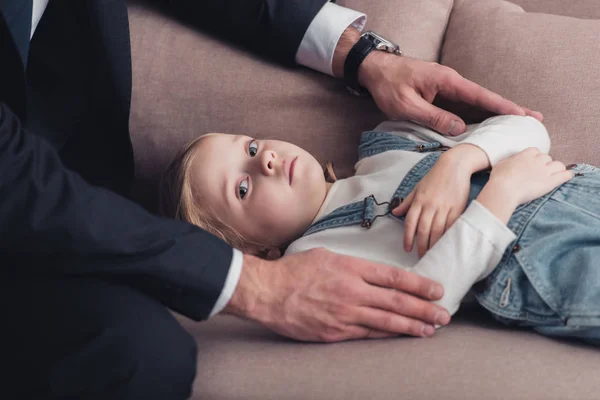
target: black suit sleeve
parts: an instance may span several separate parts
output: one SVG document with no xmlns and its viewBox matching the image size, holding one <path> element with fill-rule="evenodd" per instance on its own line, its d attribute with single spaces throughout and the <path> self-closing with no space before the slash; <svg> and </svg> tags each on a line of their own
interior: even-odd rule
<svg viewBox="0 0 600 400">
<path fill-rule="evenodd" d="M 137 205 L 110 191 L 89 185 L 77 174 L 65 168 L 53 147 L 40 137 L 24 131 L 18 119 L 4 103 L 0 102 L 0 264 L 4 268 L 20 265 L 21 271 L 4 270 L 6 274 L 17 273 L 92 275 L 131 284 L 146 292 L 171 308 L 194 319 L 207 318 L 223 287 L 232 257 L 231 247 L 203 230 L 182 222 L 153 216 Z M 17 264 L 1 260 L 11 258 L 22 261 Z"/>
<path fill-rule="evenodd" d="M 214 32 L 247 46 L 255 51 L 274 58 L 279 61 L 290 65 L 295 63 L 295 56 L 302 40 L 310 24 L 327 0 L 169 0 L 176 14 L 200 27 Z"/>
</svg>

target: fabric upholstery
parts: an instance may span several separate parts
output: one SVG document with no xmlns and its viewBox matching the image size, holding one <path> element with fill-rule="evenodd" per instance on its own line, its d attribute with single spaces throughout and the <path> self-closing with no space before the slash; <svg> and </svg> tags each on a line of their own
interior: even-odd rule
<svg viewBox="0 0 600 400">
<path fill-rule="evenodd" d="M 531 332 L 511 330 L 501 327 L 481 311 L 466 313 L 460 311 L 450 326 L 440 329 L 432 339 L 401 337 L 396 339 L 355 341 L 335 344 L 315 344 L 299 343 L 281 338 L 259 326 L 230 317 L 217 317 L 204 325 L 182 320 L 184 325 L 197 339 L 199 348 L 197 373 L 193 399 L 230 400 L 399 400 L 497 400 L 516 399 L 539 400 L 596 400 L 600 389 L 597 371 L 600 360 L 600 353 L 597 349 L 577 343 L 549 339 Z"/>
<path fill-rule="evenodd" d="M 513 3 L 520 5 L 526 12 L 537 12 L 575 17 L 586 19 L 600 19 L 600 5 L 597 0 L 573 0 L 569 1 L 561 0 L 509 0 Z"/>
</svg>

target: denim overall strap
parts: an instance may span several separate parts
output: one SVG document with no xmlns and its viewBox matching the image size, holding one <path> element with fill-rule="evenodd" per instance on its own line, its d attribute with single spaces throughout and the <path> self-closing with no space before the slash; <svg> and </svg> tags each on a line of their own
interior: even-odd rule
<svg viewBox="0 0 600 400">
<path fill-rule="evenodd" d="M 414 189 L 416 185 L 429 171 L 438 159 L 442 152 L 437 151 L 428 155 L 418 162 L 409 172 L 402 181 L 394 193 L 390 201 L 378 202 L 372 195 L 367 197 L 362 201 L 357 202 L 340 207 L 335 210 L 310 226 L 303 236 L 306 236 L 327 229 L 360 224 L 363 227 L 370 228 L 376 218 L 387 215 L 404 221 L 405 216 L 397 217 L 391 214 L 391 210 L 397 207 Z M 489 174 L 486 170 L 472 175 L 471 179 L 467 206 L 476 198 L 489 179 Z"/>
<path fill-rule="evenodd" d="M 362 133 L 359 147 L 359 160 L 390 150 L 399 150 L 421 152 L 444 149 L 444 150 L 449 148 L 438 142 L 419 143 L 401 136 L 396 136 L 386 132 L 369 131 Z"/>
<path fill-rule="evenodd" d="M 303 236 L 309 235 L 326 229 L 360 224 L 362 227 L 369 228 L 376 218 L 387 215 L 400 204 L 401 199 L 396 195 L 388 201 L 378 201 L 371 195 L 360 201 L 337 208 L 332 212 L 310 226 Z M 383 132 L 368 131 L 361 136 L 361 142 L 359 148 L 359 154 L 361 158 L 375 155 L 389 150 L 399 150 L 421 152 L 448 149 L 439 142 L 423 143 L 418 143 L 409 139 Z M 413 170 L 423 163 L 423 161 L 433 156 L 439 157 L 440 151 L 429 155 L 415 166 Z M 420 167 L 418 171 L 424 175 L 427 171 Z M 435 161 L 426 164 L 431 167 Z"/>
<path fill-rule="evenodd" d="M 396 190 L 393 197 L 397 197 L 404 199 L 411 193 L 417 184 L 429 171 L 437 161 L 442 153 L 441 152 L 437 152 L 428 155 L 417 163 L 404 178 L 402 182 Z"/>
<path fill-rule="evenodd" d="M 303 236 L 306 236 L 327 229 L 360 224 L 363 227 L 370 228 L 376 218 L 387 215 L 396 207 L 400 204 L 399 200 L 388 202 L 378 202 L 373 195 L 367 197 L 362 201 L 349 204 L 338 208 L 309 227 Z"/>
</svg>

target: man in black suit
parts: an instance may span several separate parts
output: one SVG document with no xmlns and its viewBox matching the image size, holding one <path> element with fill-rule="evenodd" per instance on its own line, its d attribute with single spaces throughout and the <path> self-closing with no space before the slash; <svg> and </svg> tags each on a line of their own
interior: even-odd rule
<svg viewBox="0 0 600 400">
<path fill-rule="evenodd" d="M 14 389 L 12 398 L 143 399 L 177 399 L 189 397 L 196 366 L 196 344 L 167 311 L 167 307 L 199 321 L 222 311 L 254 320 L 282 334 L 296 339 L 329 341 L 408 334 L 427 336 L 432 324 L 449 322 L 447 312 L 427 301 L 441 298 L 441 286 L 409 272 L 316 250 L 268 262 L 241 253 L 194 226 L 153 216 L 125 198 L 133 176 L 133 155 L 128 129 L 131 91 L 131 66 L 126 1 L 120 0 L 3 0 L 0 4 L 0 263 L 3 273 L 1 286 L 3 360 L 10 372 L 3 375 L 2 395 Z M 532 113 L 464 79 L 444 66 L 376 52 L 364 59 L 356 77 L 389 116 L 414 119 L 441 132 L 458 134 L 466 129 L 461 119 L 430 104 L 438 91 L 498 113 Z M 324 8 L 326 0 L 172 0 L 171 7 L 186 18 L 285 63 L 292 64 L 311 23 Z M 342 78 L 346 57 L 359 40 L 359 30 L 348 26 L 337 42 L 330 71 Z"/>
</svg>

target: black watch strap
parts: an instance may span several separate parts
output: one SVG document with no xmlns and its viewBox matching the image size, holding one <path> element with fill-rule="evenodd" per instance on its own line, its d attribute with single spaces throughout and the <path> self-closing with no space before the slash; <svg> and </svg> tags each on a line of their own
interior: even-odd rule
<svg viewBox="0 0 600 400">
<path fill-rule="evenodd" d="M 348 87 L 360 94 L 368 94 L 367 90 L 358 83 L 358 70 L 361 64 L 370 52 L 375 49 L 375 44 L 371 41 L 363 37 L 361 37 L 356 44 L 352 47 L 347 56 L 344 65 L 344 80 Z"/>
</svg>

